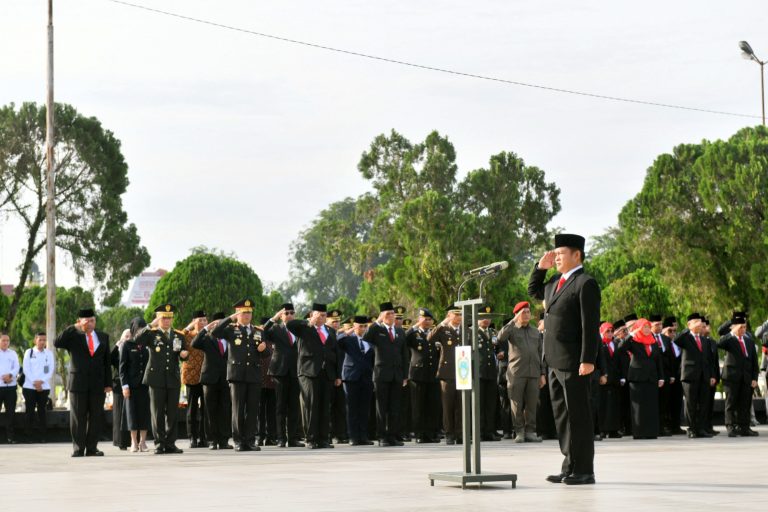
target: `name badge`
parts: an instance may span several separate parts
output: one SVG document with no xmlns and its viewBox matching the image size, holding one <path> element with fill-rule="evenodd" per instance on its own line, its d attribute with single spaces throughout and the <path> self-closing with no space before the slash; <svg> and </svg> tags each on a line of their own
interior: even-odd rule
<svg viewBox="0 0 768 512">
<path fill-rule="evenodd" d="M 48 373 L 49 371 L 49 367 L 50 366 L 46 365 L 44 367 L 44 373 Z"/>
</svg>

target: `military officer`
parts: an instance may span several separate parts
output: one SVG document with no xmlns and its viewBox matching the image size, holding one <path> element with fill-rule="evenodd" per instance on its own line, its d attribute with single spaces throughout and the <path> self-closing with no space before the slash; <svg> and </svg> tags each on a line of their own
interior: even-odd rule
<svg viewBox="0 0 768 512">
<path fill-rule="evenodd" d="M 143 384 L 149 386 L 151 419 L 155 446 L 154 454 L 169 454 L 182 453 L 183 451 L 175 445 L 178 427 L 178 406 L 181 383 L 179 362 L 187 359 L 188 351 L 183 349 L 184 333 L 173 329 L 172 325 L 176 307 L 169 303 L 158 306 L 155 310 L 155 318 L 150 325 L 138 331 L 135 340 L 137 344 L 147 347 L 149 351 L 149 359 L 143 378 Z"/>
<path fill-rule="evenodd" d="M 246 298 L 233 305 L 235 313 L 219 322 L 212 330 L 212 336 L 217 339 L 225 339 L 228 345 L 227 376 L 230 386 L 232 409 L 232 433 L 236 451 L 261 451 L 255 441 L 261 390 L 261 364 L 266 364 L 262 360 L 270 357 L 271 352 L 261 337 L 261 331 L 251 324 L 253 309 L 253 301 Z"/>
<path fill-rule="evenodd" d="M 478 323 L 477 355 L 478 359 L 480 387 L 481 441 L 497 441 L 501 439 L 497 434 L 495 426 L 496 414 L 496 407 L 498 400 L 498 395 L 496 382 L 497 378 L 497 368 L 496 349 L 498 345 L 497 333 L 491 326 L 493 308 L 490 304 L 480 307 Z"/>
<path fill-rule="evenodd" d="M 406 332 L 406 343 L 410 349 L 409 384 L 411 398 L 413 427 L 416 438 L 416 443 L 426 443 L 439 442 L 439 420 L 440 388 L 436 377 L 439 355 L 435 344 L 427 339 L 430 330 L 434 322 L 433 312 L 426 308 L 419 308 L 417 323 Z"/>
<path fill-rule="evenodd" d="M 443 421 L 443 426 L 446 436 L 446 444 L 451 445 L 461 442 L 461 423 L 462 406 L 461 393 L 456 390 L 455 369 L 455 347 L 461 344 L 461 331 L 462 313 L 459 307 L 452 305 L 446 309 L 446 317 L 441 324 L 431 331 L 428 339 L 436 345 L 440 353 L 437 375 L 440 383 Z"/>
<path fill-rule="evenodd" d="M 401 408 L 399 416 L 400 432 L 397 438 L 400 441 L 410 441 L 413 429 L 411 413 L 411 402 L 409 390 L 406 387 L 401 394 Z M 395 327 L 404 337 L 407 331 L 412 325 L 411 320 L 404 318 L 407 311 L 405 306 L 399 305 L 395 307 Z"/>
</svg>

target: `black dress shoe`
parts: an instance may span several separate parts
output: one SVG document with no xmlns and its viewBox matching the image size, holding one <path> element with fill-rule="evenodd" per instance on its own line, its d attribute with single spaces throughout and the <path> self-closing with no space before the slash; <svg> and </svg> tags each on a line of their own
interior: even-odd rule
<svg viewBox="0 0 768 512">
<path fill-rule="evenodd" d="M 217 443 L 210 443 L 209 447 L 209 450 L 218 450 L 218 446 Z"/>
<path fill-rule="evenodd" d="M 164 448 L 162 447 L 158 447 L 154 449 L 154 454 L 159 455 L 165 454 L 166 452 Z"/>
<path fill-rule="evenodd" d="M 264 443 L 263 446 L 276 446 L 277 444 L 275 440 L 270 438 L 267 438 Z"/>
<path fill-rule="evenodd" d="M 445 445 L 455 445 L 456 443 L 455 439 L 451 437 L 446 437 L 445 443 L 447 444 Z"/>
<path fill-rule="evenodd" d="M 390 438 L 389 441 L 392 446 L 404 446 L 404 442 L 400 440 L 397 438 Z"/>
<path fill-rule="evenodd" d="M 228 443 L 226 441 L 222 443 L 218 443 L 218 448 L 221 450 L 226 450 L 233 449 L 233 446 Z"/>
<path fill-rule="evenodd" d="M 306 448 L 311 449 L 318 449 L 322 447 L 320 445 L 313 442 L 307 442 L 306 444 Z"/>
<path fill-rule="evenodd" d="M 371 441 L 367 439 L 363 440 L 361 440 L 360 443 L 361 445 L 370 446 L 374 445 L 374 442 Z"/>
<path fill-rule="evenodd" d="M 671 432 L 672 435 L 683 435 L 686 433 L 683 429 L 679 428 L 675 428 L 677 429 L 672 429 Z"/>
<path fill-rule="evenodd" d="M 208 446 L 208 442 L 204 440 L 198 440 L 198 448 L 207 448 Z"/>
<path fill-rule="evenodd" d="M 257 442 L 252 442 L 247 445 L 250 451 L 259 451 L 262 449 L 255 443 Z"/>
<path fill-rule="evenodd" d="M 245 444 L 240 444 L 235 446 L 235 451 L 240 452 L 242 452 L 251 451 L 251 447 L 249 445 Z"/>
<path fill-rule="evenodd" d="M 423 437 L 418 437 L 415 439 L 415 443 L 420 444 L 427 443 L 428 441 Z"/>
<path fill-rule="evenodd" d="M 95 450 L 86 450 L 85 455 L 86 457 L 95 456 L 104 456 L 104 453 L 101 451 L 97 449 Z"/>
<path fill-rule="evenodd" d="M 559 473 L 561 474 L 551 475 L 547 476 L 546 479 L 548 482 L 555 483 L 560 483 L 569 475 L 566 473 Z"/>
<path fill-rule="evenodd" d="M 197 440 L 192 439 L 194 440 L 190 441 L 190 449 L 197 448 L 198 448 L 198 444 Z"/>
<path fill-rule="evenodd" d="M 84 456 L 84 452 L 80 450 L 74 450 L 71 456 L 74 457 L 82 457 Z"/>
<path fill-rule="evenodd" d="M 713 436 L 714 435 L 706 431 L 700 431 L 696 433 L 696 437 L 705 438 L 712 438 Z"/>
<path fill-rule="evenodd" d="M 595 474 L 576 474 L 574 473 L 562 479 L 562 483 L 569 485 L 578 485 L 595 484 Z"/>
<path fill-rule="evenodd" d="M 512 434 L 508 432 L 505 432 L 503 435 L 503 439 L 508 440 L 513 438 Z"/>
<path fill-rule="evenodd" d="M 174 445 L 171 445 L 164 450 L 168 454 L 179 454 L 183 453 L 183 450 Z"/>
<path fill-rule="evenodd" d="M 323 449 L 333 449 L 334 447 L 334 445 L 330 443 L 326 442 L 322 442 L 324 443 L 320 443 L 319 447 Z"/>
<path fill-rule="evenodd" d="M 735 428 L 728 428 L 727 431 L 727 437 L 732 438 L 738 437 L 740 434 L 739 430 Z"/>
<path fill-rule="evenodd" d="M 305 447 L 305 444 L 297 440 L 292 440 L 288 442 L 288 447 L 296 447 L 301 448 Z"/>
<path fill-rule="evenodd" d="M 748 427 L 740 429 L 740 435 L 746 437 L 754 437 L 759 436 L 759 432 L 755 431 Z"/>
<path fill-rule="evenodd" d="M 378 446 L 382 447 L 386 447 L 395 446 L 388 440 L 384 439 L 380 439 L 378 442 Z"/>
<path fill-rule="evenodd" d="M 283 448 L 285 448 L 287 446 L 287 442 L 284 440 L 280 440 L 278 443 L 278 447 Z"/>
<path fill-rule="evenodd" d="M 264 446 L 266 441 L 264 440 L 266 439 L 259 439 L 257 443 L 254 444 L 254 446 Z"/>
</svg>

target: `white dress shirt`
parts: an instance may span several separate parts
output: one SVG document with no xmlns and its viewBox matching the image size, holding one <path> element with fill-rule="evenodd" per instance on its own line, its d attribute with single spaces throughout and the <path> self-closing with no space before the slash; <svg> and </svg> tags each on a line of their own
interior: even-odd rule
<svg viewBox="0 0 768 512">
<path fill-rule="evenodd" d="M 52 352 L 48 349 L 38 350 L 36 346 L 25 351 L 23 361 L 23 367 L 25 378 L 23 388 L 28 389 L 35 389 L 33 383 L 38 380 L 42 381 L 42 390 L 50 390 L 50 382 L 54 372 L 55 362 L 55 358 Z"/>
<path fill-rule="evenodd" d="M 0 378 L 0 387 L 16 387 L 17 383 L 17 377 L 20 367 L 17 353 L 9 347 L 7 350 L 0 350 L 0 377 L 10 374 L 12 375 L 11 381 L 7 384 Z"/>
</svg>

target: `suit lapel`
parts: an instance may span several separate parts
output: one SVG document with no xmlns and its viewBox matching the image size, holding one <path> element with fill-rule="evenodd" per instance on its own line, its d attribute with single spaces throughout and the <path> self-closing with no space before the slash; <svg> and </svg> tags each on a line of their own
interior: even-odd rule
<svg viewBox="0 0 768 512">
<path fill-rule="evenodd" d="M 555 292 L 557 286 L 554 280 L 553 281 L 554 286 L 552 286 L 553 294 L 550 299 L 547 303 L 547 312 L 551 308 L 552 304 L 558 300 L 563 294 L 570 285 L 574 282 L 577 275 L 583 273 L 583 268 L 574 272 L 566 281 L 562 287 L 559 292 Z M 559 281 L 560 275 L 555 278 Z"/>
</svg>

